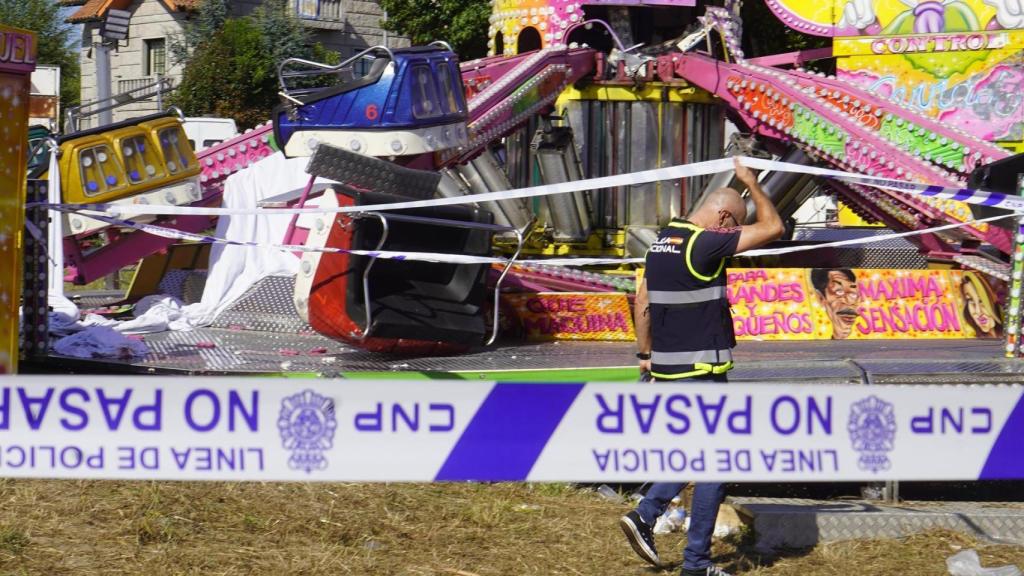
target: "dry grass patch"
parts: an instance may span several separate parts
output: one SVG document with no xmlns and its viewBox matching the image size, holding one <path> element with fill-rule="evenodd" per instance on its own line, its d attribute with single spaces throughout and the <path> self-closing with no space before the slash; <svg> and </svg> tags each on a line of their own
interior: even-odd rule
<svg viewBox="0 0 1024 576">
<path fill-rule="evenodd" d="M 603 500 L 590 490 L 562 484 L 299 484 L 48 481 L 1 480 L 0 491 L 0 574 L 158 574 L 447 575 L 644 575 L 676 573 L 647 567 L 629 549 L 615 523 L 626 507 Z M 1024 548 L 985 546 L 958 534 L 939 532 L 898 541 L 876 541 L 829 544 L 772 558 L 759 558 L 741 542 L 716 542 L 717 558 L 740 574 L 765 576 L 847 574 L 945 574 L 945 558 L 962 548 L 977 547 L 986 566 L 1014 563 L 1024 568 Z M 658 537 L 664 558 L 679 561 L 683 539 L 681 534 Z"/>
</svg>

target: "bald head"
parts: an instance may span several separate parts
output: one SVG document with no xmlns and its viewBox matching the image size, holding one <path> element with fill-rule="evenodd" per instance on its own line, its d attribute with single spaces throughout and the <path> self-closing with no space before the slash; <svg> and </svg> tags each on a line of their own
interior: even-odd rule
<svg viewBox="0 0 1024 576">
<path fill-rule="evenodd" d="M 719 188 L 707 194 L 701 204 L 689 219 L 697 225 L 707 228 L 712 228 L 724 226 L 742 225 L 746 219 L 746 205 L 738 192 L 731 188 Z"/>
</svg>

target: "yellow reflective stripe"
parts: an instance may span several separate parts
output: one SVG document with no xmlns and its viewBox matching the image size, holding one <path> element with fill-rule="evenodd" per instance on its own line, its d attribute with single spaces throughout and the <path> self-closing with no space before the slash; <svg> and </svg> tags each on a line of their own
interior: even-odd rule
<svg viewBox="0 0 1024 576">
<path fill-rule="evenodd" d="M 725 259 L 721 259 L 718 269 L 711 276 L 706 276 L 698 272 L 692 264 L 692 250 L 694 242 L 699 235 L 704 229 L 687 222 L 671 222 L 667 225 L 671 227 L 688 229 L 694 231 L 693 235 L 689 238 L 686 251 L 686 264 L 689 271 L 693 276 L 702 281 L 709 282 L 713 280 L 719 276 L 724 268 L 725 263 Z"/>
<path fill-rule="evenodd" d="M 706 375 L 709 372 L 700 370 L 693 371 L 679 374 L 664 374 L 652 371 L 651 374 L 654 378 L 667 379 L 681 379 L 698 376 Z"/>
<path fill-rule="evenodd" d="M 671 221 L 668 225 L 669 227 L 680 228 L 685 228 L 693 230 L 702 230 L 701 228 L 691 223 L 687 222 L 679 222 Z"/>
<path fill-rule="evenodd" d="M 651 371 L 651 375 L 656 378 L 669 379 L 679 379 L 707 375 L 708 373 L 717 375 L 726 373 L 734 367 L 734 363 L 730 361 L 723 364 L 715 365 L 703 363 L 694 364 L 695 370 L 683 373 L 669 374 L 660 373 Z"/>
<path fill-rule="evenodd" d="M 723 364 L 717 365 L 711 367 L 711 372 L 714 374 L 721 374 L 725 373 L 731 369 L 732 369 L 734 365 L 732 361 Z"/>
<path fill-rule="evenodd" d="M 704 229 L 697 229 L 688 241 L 686 252 L 686 264 L 690 273 L 698 279 L 707 282 L 709 282 L 717 278 L 722 271 L 725 263 L 724 259 L 720 260 L 720 264 L 715 273 L 710 276 L 706 276 L 698 272 L 692 264 L 692 250 L 696 239 Z"/>
</svg>

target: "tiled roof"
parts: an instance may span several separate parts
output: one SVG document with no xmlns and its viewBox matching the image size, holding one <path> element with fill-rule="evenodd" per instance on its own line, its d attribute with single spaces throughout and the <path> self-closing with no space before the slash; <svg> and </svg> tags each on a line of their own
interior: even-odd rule
<svg viewBox="0 0 1024 576">
<path fill-rule="evenodd" d="M 125 10 L 131 6 L 133 0 L 60 0 L 61 4 L 67 6 L 82 6 L 65 21 L 71 23 L 78 23 L 102 20 L 109 9 L 115 9 Z M 197 8 L 199 0 L 160 0 L 169 10 L 174 11 L 192 10 Z"/>
</svg>

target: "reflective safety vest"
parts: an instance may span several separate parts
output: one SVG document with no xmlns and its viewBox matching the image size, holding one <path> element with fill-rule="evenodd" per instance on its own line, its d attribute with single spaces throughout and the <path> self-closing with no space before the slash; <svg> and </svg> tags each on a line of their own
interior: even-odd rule
<svg viewBox="0 0 1024 576">
<path fill-rule="evenodd" d="M 695 241 L 704 229 L 686 221 L 674 220 L 660 232 L 647 254 L 645 277 L 650 307 L 650 321 L 652 336 L 651 373 L 654 378 L 665 380 L 689 378 L 724 373 L 733 367 L 731 349 L 736 345 L 726 292 L 725 259 L 721 261 L 709 276 L 694 268 L 692 256 Z"/>
</svg>

